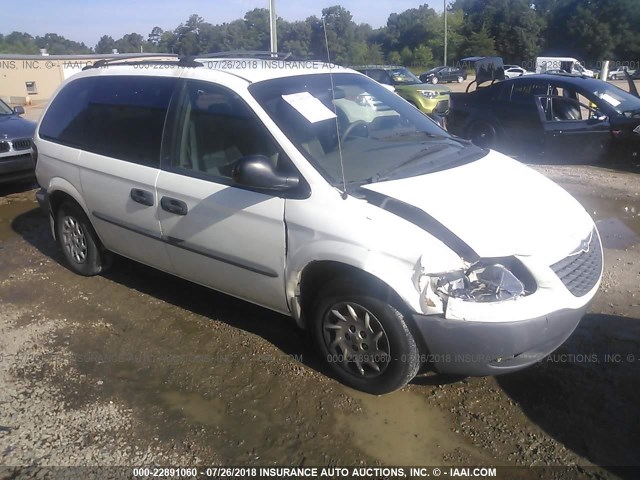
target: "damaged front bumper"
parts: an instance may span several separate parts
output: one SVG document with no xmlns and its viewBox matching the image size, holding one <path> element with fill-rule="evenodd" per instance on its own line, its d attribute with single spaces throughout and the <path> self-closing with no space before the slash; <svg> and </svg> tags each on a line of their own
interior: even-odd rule
<svg viewBox="0 0 640 480">
<path fill-rule="evenodd" d="M 495 375 L 519 370 L 540 361 L 559 347 L 573 332 L 589 307 L 590 302 L 577 309 L 563 309 L 535 318 L 510 322 L 482 322 L 446 319 L 440 315 L 426 315 L 414 313 L 413 319 L 425 345 L 429 352 L 426 358 L 436 371 L 440 373 L 476 376 Z"/>
</svg>

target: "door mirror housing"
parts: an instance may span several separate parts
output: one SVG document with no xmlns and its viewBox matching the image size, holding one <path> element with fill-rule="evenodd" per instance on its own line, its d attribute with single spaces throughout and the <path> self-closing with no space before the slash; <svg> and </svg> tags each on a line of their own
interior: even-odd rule
<svg viewBox="0 0 640 480">
<path fill-rule="evenodd" d="M 599 112 L 596 112 L 586 121 L 590 124 L 594 124 L 601 123 L 607 120 L 608 118 L 607 116 Z"/>
<path fill-rule="evenodd" d="M 15 114 L 21 115 L 25 113 L 25 111 L 23 107 L 21 106 L 17 106 L 13 108 Z"/>
<path fill-rule="evenodd" d="M 238 159 L 232 171 L 233 180 L 238 184 L 249 187 L 274 191 L 280 191 L 289 190 L 298 187 L 300 180 L 296 174 L 282 174 L 276 171 L 271 162 L 266 156 L 260 155 L 251 155 Z"/>
</svg>

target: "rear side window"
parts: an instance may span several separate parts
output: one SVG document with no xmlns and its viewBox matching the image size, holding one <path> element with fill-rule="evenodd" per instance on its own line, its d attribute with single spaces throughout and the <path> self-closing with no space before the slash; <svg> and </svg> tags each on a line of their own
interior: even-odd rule
<svg viewBox="0 0 640 480">
<path fill-rule="evenodd" d="M 77 80 L 73 82 L 58 95 L 47 113 L 40 130 L 40 135 L 44 138 L 78 147 L 91 152 L 131 162 L 159 168 L 160 150 L 165 119 L 176 80 L 172 78 L 135 76 L 102 76 Z M 80 90 L 84 95 L 81 99 L 75 94 Z"/>
<path fill-rule="evenodd" d="M 84 142 L 84 119 L 91 91 L 95 78 L 83 78 L 78 80 L 71 82 L 57 95 L 48 109 L 40 125 L 39 136 L 44 139 L 70 146 L 81 148 Z"/>
</svg>

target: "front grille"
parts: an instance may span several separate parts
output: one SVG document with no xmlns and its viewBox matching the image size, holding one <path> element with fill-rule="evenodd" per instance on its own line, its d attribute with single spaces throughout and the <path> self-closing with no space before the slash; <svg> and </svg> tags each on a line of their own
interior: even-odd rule
<svg viewBox="0 0 640 480">
<path fill-rule="evenodd" d="M 575 252 L 551 266 L 552 270 L 557 274 L 560 279 L 567 288 L 574 296 L 579 297 L 586 295 L 595 285 L 599 278 L 602 270 L 603 260 L 599 238 L 596 230 L 594 229 L 584 245 Z"/>
<path fill-rule="evenodd" d="M 6 141 L 0 141 L 0 153 L 4 153 L 9 151 L 10 150 L 10 146 L 8 142 Z"/>
<path fill-rule="evenodd" d="M 447 113 L 447 112 L 449 108 L 449 104 L 448 100 L 442 100 L 437 103 L 435 110 L 437 114 L 438 113 L 442 114 Z"/>
<path fill-rule="evenodd" d="M 23 150 L 27 150 L 31 148 L 31 139 L 26 138 L 28 139 L 23 139 L 13 140 L 12 142 L 14 150 L 18 151 Z"/>
</svg>

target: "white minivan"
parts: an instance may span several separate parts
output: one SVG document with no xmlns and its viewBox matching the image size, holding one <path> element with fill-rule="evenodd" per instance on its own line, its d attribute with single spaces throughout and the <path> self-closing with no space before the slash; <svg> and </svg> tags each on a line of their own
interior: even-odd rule
<svg viewBox="0 0 640 480">
<path fill-rule="evenodd" d="M 378 394 L 401 388 L 423 367 L 448 374 L 491 375 L 515 371 L 539 361 L 563 343 L 575 329 L 598 289 L 602 272 L 602 249 L 594 222 L 577 201 L 550 180 L 514 160 L 452 136 L 403 99 L 362 74 L 323 63 L 240 57 L 174 61 L 122 61 L 87 69 L 67 80 L 53 97 L 38 126 L 35 137 L 36 173 L 41 189 L 36 196 L 50 216 L 51 227 L 71 269 L 82 275 L 100 274 L 114 253 L 293 317 L 300 327 L 307 329 L 337 378 L 351 387 Z"/>
</svg>

